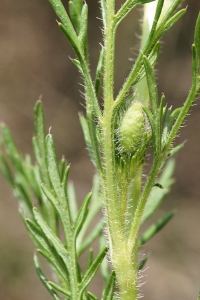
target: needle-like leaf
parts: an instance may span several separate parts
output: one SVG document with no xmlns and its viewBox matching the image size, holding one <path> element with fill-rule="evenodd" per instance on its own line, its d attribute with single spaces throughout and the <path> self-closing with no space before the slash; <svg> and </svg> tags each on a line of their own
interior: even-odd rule
<svg viewBox="0 0 200 300">
<path fill-rule="evenodd" d="M 101 250 L 101 251 L 93 262 L 89 269 L 86 272 L 84 276 L 80 285 L 80 289 L 79 300 L 83 299 L 82 298 L 82 296 L 85 290 L 89 284 L 99 268 L 100 265 L 105 256 L 107 251 L 107 247 L 106 247 Z"/>
<path fill-rule="evenodd" d="M 34 261 L 37 273 L 44 286 L 46 287 L 49 292 L 55 300 L 60 300 L 60 299 L 52 287 L 48 282 L 48 281 L 44 275 L 41 269 L 38 258 L 35 254 L 34 256 Z"/>
<path fill-rule="evenodd" d="M 115 284 L 116 276 L 115 278 L 115 273 L 113 270 L 111 273 L 105 289 L 103 296 L 103 300 L 111 300 L 113 299 Z"/>
<path fill-rule="evenodd" d="M 146 243 L 148 241 L 153 238 L 153 236 L 159 232 L 171 219 L 174 215 L 174 212 L 170 212 L 168 213 L 162 217 L 147 229 L 142 235 L 139 240 L 139 247 L 140 247 Z"/>
</svg>

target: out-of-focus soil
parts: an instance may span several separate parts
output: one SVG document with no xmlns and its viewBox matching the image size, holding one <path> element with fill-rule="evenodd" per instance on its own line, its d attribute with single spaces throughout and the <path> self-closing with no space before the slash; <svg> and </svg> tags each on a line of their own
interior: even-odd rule
<svg viewBox="0 0 200 300">
<path fill-rule="evenodd" d="M 79 202 L 90 189 L 94 170 L 89 160 L 78 119 L 78 112 L 84 112 L 84 101 L 81 97 L 79 92 L 84 90 L 78 73 L 68 57 L 73 57 L 73 52 L 59 30 L 55 21 L 56 17 L 47 1 L 36 0 L 32 1 L 21 0 L 15 1 L 0 1 L 0 121 L 7 123 L 14 135 L 17 144 L 23 153 L 32 153 L 31 138 L 33 134 L 33 105 L 41 94 L 45 109 L 47 129 L 52 126 L 51 132 L 55 138 L 58 156 L 65 155 L 71 164 L 71 179 L 76 183 L 77 195 Z M 200 284 L 200 187 L 199 182 L 200 170 L 200 106 L 197 102 L 187 120 L 187 125 L 182 130 L 177 142 L 187 141 L 183 150 L 177 156 L 177 168 L 175 173 L 176 183 L 170 195 L 156 214 L 155 219 L 169 210 L 176 209 L 176 216 L 165 229 L 143 248 L 142 254 L 146 253 L 149 257 L 146 270 L 142 275 L 141 283 L 147 282 L 141 289 L 145 299 L 152 300 L 190 300 L 196 300 Z M 18 206 L 7 183 L 1 177 L 0 186 L 0 300 L 46 300 L 51 298 L 37 277 L 32 260 L 34 249 L 18 214 Z M 186 97 L 191 84 L 191 45 L 193 41 L 193 33 L 195 21 L 200 6 L 199 1 L 193 0 L 184 1 L 184 6 L 188 5 L 188 12 L 170 33 L 166 34 L 161 47 L 161 56 L 157 65 L 157 75 L 160 91 L 165 93 L 168 106 L 179 107 Z M 117 92 L 124 81 L 131 67 L 132 62 L 128 58 L 135 58 L 138 51 L 140 28 L 137 22 L 141 15 L 141 10 L 136 9 L 119 28 L 119 35 L 117 41 L 116 83 L 115 88 Z M 101 24 L 97 1 L 88 0 L 89 6 L 89 29 L 90 57 L 93 74 L 100 48 L 101 38 Z M 97 279 L 91 288 L 100 296 L 101 280 Z"/>
</svg>

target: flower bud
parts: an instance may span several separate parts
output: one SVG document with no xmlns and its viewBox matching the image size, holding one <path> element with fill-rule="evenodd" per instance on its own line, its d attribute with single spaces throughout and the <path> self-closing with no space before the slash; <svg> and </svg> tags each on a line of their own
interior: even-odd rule
<svg viewBox="0 0 200 300">
<path fill-rule="evenodd" d="M 139 148 L 144 145 L 145 139 L 146 124 L 145 117 L 144 113 L 142 109 L 142 104 L 138 102 L 134 102 L 131 106 L 127 111 L 123 117 L 121 123 L 119 130 L 120 145 L 121 145 L 123 153 L 124 152 L 134 154 L 138 149 Z"/>
</svg>

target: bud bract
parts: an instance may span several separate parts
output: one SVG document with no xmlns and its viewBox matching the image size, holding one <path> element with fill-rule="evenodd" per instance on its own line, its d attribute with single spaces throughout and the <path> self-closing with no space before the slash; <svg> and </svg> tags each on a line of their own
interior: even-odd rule
<svg viewBox="0 0 200 300">
<path fill-rule="evenodd" d="M 135 101 L 127 111 L 123 117 L 121 123 L 119 130 L 119 134 L 120 144 L 122 148 L 122 152 L 133 154 L 141 147 L 144 145 L 145 139 L 146 126 L 145 115 L 142 108 L 144 106 L 140 103 Z"/>
</svg>

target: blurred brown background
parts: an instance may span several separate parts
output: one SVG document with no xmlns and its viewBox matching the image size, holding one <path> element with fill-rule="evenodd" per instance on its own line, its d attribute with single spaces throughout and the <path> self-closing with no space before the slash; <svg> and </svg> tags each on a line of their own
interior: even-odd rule
<svg viewBox="0 0 200 300">
<path fill-rule="evenodd" d="M 36 0 L 32 1 L 22 0 L 13 1 L 9 0 L 0 0 L 0 120 L 8 124 L 14 135 L 17 143 L 23 153 L 28 152 L 32 153 L 31 140 L 33 133 L 33 107 L 36 101 L 41 94 L 45 109 L 47 129 L 52 125 L 52 132 L 55 138 L 58 156 L 65 154 L 71 164 L 71 178 L 75 183 L 79 202 L 91 187 L 91 182 L 94 171 L 86 152 L 77 113 L 84 110 L 82 105 L 84 102 L 78 91 L 83 90 L 78 72 L 68 58 L 73 56 L 73 52 L 56 25 L 54 13 L 47 0 Z M 144 299 L 153 300 L 165 299 L 170 300 L 196 300 L 200 284 L 200 186 L 199 182 L 200 174 L 200 106 L 197 100 L 197 105 L 193 107 L 192 113 L 187 119 L 187 126 L 182 129 L 181 134 L 177 141 L 187 140 L 184 150 L 177 155 L 177 166 L 175 177 L 177 181 L 170 195 L 160 209 L 155 218 L 172 208 L 177 210 L 176 216 L 164 230 L 143 248 L 143 252 L 150 256 L 142 282 L 147 282 L 142 288 Z M 35 272 L 32 259 L 34 249 L 25 230 L 17 211 L 17 204 L 8 185 L 1 176 L 0 188 L 0 300 L 46 300 L 51 298 L 41 284 Z M 162 52 L 157 67 L 157 76 L 160 90 L 166 94 L 168 106 L 178 107 L 185 100 L 191 81 L 191 48 L 194 26 L 200 6 L 199 0 L 183 1 L 184 6 L 188 6 L 188 12 L 170 32 L 166 34 L 162 44 Z M 138 21 L 141 17 L 141 9 L 136 9 L 119 28 L 117 44 L 116 81 L 116 93 L 130 70 L 131 62 L 127 58 L 135 58 L 138 47 L 140 31 Z M 96 66 L 96 60 L 100 49 L 101 35 L 101 25 L 98 1 L 94 0 L 87 0 L 89 7 L 89 34 L 91 66 Z M 97 279 L 93 286 L 93 290 L 98 291 L 102 283 Z M 67 5 L 68 0 L 62 1 Z"/>
</svg>

